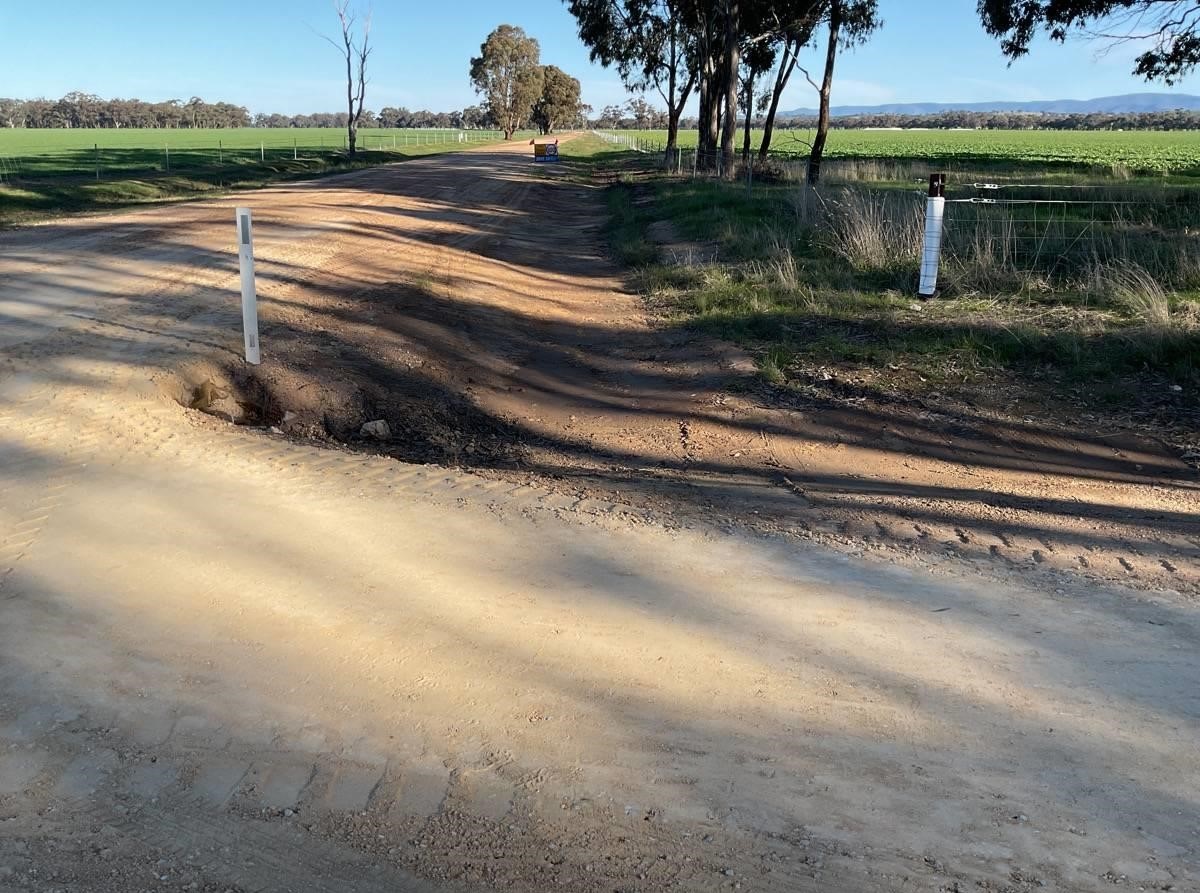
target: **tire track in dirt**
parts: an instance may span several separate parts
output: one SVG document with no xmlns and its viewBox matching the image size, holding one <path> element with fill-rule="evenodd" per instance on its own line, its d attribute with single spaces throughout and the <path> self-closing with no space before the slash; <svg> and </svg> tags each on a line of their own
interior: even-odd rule
<svg viewBox="0 0 1200 893">
<path fill-rule="evenodd" d="M 219 889 L 254 890 L 278 889 L 283 878 L 303 878 L 303 889 L 327 893 L 341 893 L 353 877 L 353 889 L 382 893 L 399 889 L 450 893 L 458 887 L 429 885 L 403 868 L 365 856 L 313 832 L 314 822 L 329 813 L 358 813 L 367 808 L 363 779 L 370 776 L 341 760 L 332 771 L 322 759 L 283 752 L 271 755 L 278 767 L 304 767 L 305 782 L 297 787 L 287 779 L 264 774 L 261 754 L 196 748 L 178 721 L 170 739 L 157 749 L 133 746 L 114 737 L 109 730 L 88 730 L 72 710 L 45 713 L 44 734 L 25 717 L 40 711 L 35 706 L 6 725 L 23 733 L 21 742 L 6 741 L 0 764 L 5 770 L 0 803 L 18 798 L 42 804 L 49 819 L 36 829 L 6 829 L 5 839 L 19 841 L 23 830 L 36 842 L 50 828 L 60 836 L 59 848 L 80 854 L 67 870 L 71 875 L 108 874 L 115 860 L 152 862 L 156 883 L 179 883 L 185 890 L 220 882 Z M 56 814 L 83 818 L 82 828 L 56 827 Z M 73 746 L 65 749 L 55 730 L 71 729 Z M 76 841 L 98 838 L 100 842 L 78 847 Z M 228 797 L 213 797 L 223 786 L 229 789 Z M 5 857 L 4 839 L 0 839 L 0 858 Z M 313 813 L 301 823 L 298 812 Z M 29 853 L 28 845 L 15 852 Z"/>
<path fill-rule="evenodd" d="M 0 383 L 0 449 L 0 597 L 4 597 L 5 583 L 22 559 L 34 548 L 39 537 L 64 499 L 71 483 L 86 465 L 89 449 L 96 445 L 96 437 L 78 436 L 60 413 L 54 411 L 51 389 L 44 385 L 10 380 Z M 51 459 L 50 451 L 65 439 L 69 442 L 65 452 Z M 19 431 L 20 437 L 11 437 Z"/>
<path fill-rule="evenodd" d="M 79 712 L 61 707 L 50 713 L 32 708 L 7 727 L 24 730 L 25 780 L 6 792 L 40 803 L 48 815 L 84 814 L 84 838 L 98 836 L 109 849 L 145 848 L 161 883 L 230 883 L 234 889 L 276 889 L 281 878 L 304 877 L 304 890 L 339 892 L 352 877 L 354 890 L 466 891 L 447 879 L 457 878 L 492 888 L 564 886 L 581 893 L 602 893 L 637 876 L 648 889 L 708 890 L 716 877 L 766 893 L 810 888 L 803 878 L 843 859 L 835 844 L 812 839 L 747 843 L 712 823 L 705 828 L 706 852 L 697 852 L 644 825 L 655 815 L 607 818 L 612 828 L 601 834 L 572 830 L 582 816 L 565 820 L 556 798 L 540 798 L 544 775 L 492 759 L 448 769 L 442 762 L 422 760 L 363 763 L 339 755 L 276 750 L 266 753 L 234 743 L 222 747 L 223 731 L 191 716 L 176 720 L 165 742 L 153 747 L 134 745 L 103 729 L 86 734 Z M 94 845 L 82 849 L 104 869 L 107 849 Z M 65 749 L 54 730 L 70 729 L 72 745 Z M 877 890 L 867 877 L 855 891 Z M 570 851 L 574 866 L 552 855 Z M 571 809 L 594 810 L 584 801 Z"/>
</svg>

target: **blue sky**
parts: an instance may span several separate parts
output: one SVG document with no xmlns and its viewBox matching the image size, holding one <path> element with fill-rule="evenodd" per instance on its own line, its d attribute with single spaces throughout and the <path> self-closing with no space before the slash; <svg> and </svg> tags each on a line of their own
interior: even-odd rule
<svg viewBox="0 0 1200 893">
<path fill-rule="evenodd" d="M 75 88 L 105 96 L 135 96 L 152 101 L 193 96 L 237 102 L 255 111 L 301 112 L 339 109 L 345 97 L 336 54 L 314 31 L 332 32 L 335 24 L 330 0 L 223 0 L 136 2 L 132 0 L 54 0 L 29 4 L 0 0 L 0 96 L 59 96 Z M 879 0 L 887 25 L 870 44 L 841 59 L 834 95 L 835 104 L 871 104 L 880 102 L 1082 98 L 1158 89 L 1130 76 L 1131 46 L 1103 54 L 1097 44 L 1037 45 L 1032 56 L 1008 68 L 994 41 L 983 34 L 975 13 L 975 0 Z M 617 74 L 589 64 L 586 49 L 576 37 L 573 20 L 559 0 L 425 2 L 374 0 L 374 62 L 367 106 L 377 110 L 387 104 L 447 111 L 477 102 L 467 78 L 468 61 L 490 29 L 503 21 L 522 26 L 541 42 L 543 62 L 559 65 L 582 80 L 585 100 L 597 108 L 625 97 Z M 812 106 L 812 90 L 797 76 L 783 107 Z M 1200 92 L 1200 79 L 1194 76 L 1174 89 L 1178 92 Z M 816 67 L 815 51 L 806 58 Z"/>
</svg>

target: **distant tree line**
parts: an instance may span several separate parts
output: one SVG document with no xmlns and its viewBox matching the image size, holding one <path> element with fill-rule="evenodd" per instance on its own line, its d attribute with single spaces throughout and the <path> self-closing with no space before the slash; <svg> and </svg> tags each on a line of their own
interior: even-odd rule
<svg viewBox="0 0 1200 893">
<path fill-rule="evenodd" d="M 137 99 L 104 99 L 87 93 L 73 92 L 57 100 L 40 98 L 27 100 L 0 98 L 0 126 L 11 128 L 209 128 L 250 126 L 251 116 L 245 107 L 223 102 L 209 103 L 196 96 L 186 101 L 174 100 L 152 103 Z"/>
<path fill-rule="evenodd" d="M 1140 130 L 1179 131 L 1200 129 L 1200 112 L 1177 110 L 1140 113 L 1032 113 L 951 111 L 925 115 L 875 114 L 836 117 L 835 127 L 849 129 L 876 128 L 984 129 L 993 130 Z M 780 126 L 794 128 L 813 128 L 817 121 L 816 116 L 794 117 L 780 115 Z"/>
<path fill-rule="evenodd" d="M 656 108 L 644 99 L 639 97 L 629 101 L 624 105 L 606 105 L 597 116 L 590 122 L 591 126 L 600 129 L 622 129 L 655 130 L 668 129 L 669 113 Z M 692 128 L 698 126 L 698 119 L 681 119 L 677 122 L 681 126 Z"/>
<path fill-rule="evenodd" d="M 425 110 L 412 111 L 403 107 L 389 107 L 382 109 L 377 113 L 369 109 L 364 110 L 358 124 L 362 128 L 420 128 L 493 129 L 495 124 L 482 108 L 473 105 L 460 111 L 436 112 Z M 346 123 L 346 113 L 321 113 L 294 115 L 270 114 L 260 113 L 253 117 L 252 126 L 275 128 L 333 128 L 344 127 Z"/>
<path fill-rule="evenodd" d="M 137 99 L 105 99 L 89 94 L 74 91 L 57 100 L 40 98 L 28 100 L 0 98 L 0 128 L 57 128 L 62 129 L 137 128 L 186 129 L 256 127 L 287 128 L 341 128 L 346 126 L 347 112 L 323 112 L 295 115 L 261 113 L 253 115 L 244 107 L 224 102 L 209 103 L 196 96 L 186 101 L 175 100 L 153 103 Z M 496 126 L 487 112 L 478 105 L 460 111 L 442 112 L 386 107 L 379 112 L 364 110 L 357 126 L 369 128 L 447 128 L 480 129 Z"/>
</svg>

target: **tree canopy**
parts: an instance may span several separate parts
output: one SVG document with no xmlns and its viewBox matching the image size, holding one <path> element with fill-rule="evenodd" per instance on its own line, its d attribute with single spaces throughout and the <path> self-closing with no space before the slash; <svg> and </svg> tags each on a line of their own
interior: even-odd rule
<svg viewBox="0 0 1200 893">
<path fill-rule="evenodd" d="M 534 106 L 531 119 L 543 133 L 550 133 L 565 123 L 575 123 L 579 118 L 582 106 L 580 81 L 555 66 L 548 65 L 543 67 L 543 85 L 541 95 Z"/>
<path fill-rule="evenodd" d="M 627 88 L 636 92 L 655 90 L 667 106 L 666 125 L 668 132 L 666 154 L 668 159 L 676 147 L 680 115 L 696 87 L 695 38 L 690 29 L 689 0 L 565 0 L 576 21 L 580 38 L 589 46 L 591 59 L 607 66 L 615 66 Z"/>
<path fill-rule="evenodd" d="M 592 60 L 616 67 L 629 90 L 656 90 L 667 104 L 667 159 L 671 157 L 683 108 L 697 89 L 699 94 L 698 166 L 721 168 L 732 177 L 739 107 L 748 119 L 760 101 L 759 80 L 774 70 L 761 99 L 768 135 L 759 153 L 765 157 L 775 115 L 801 49 L 809 46 L 818 27 L 828 25 L 825 72 L 819 90 L 823 106 L 828 106 L 833 64 L 839 49 L 860 43 L 880 25 L 874 0 L 564 0 L 576 19 L 580 38 L 590 47 Z M 819 133 L 815 153 L 818 158 L 823 141 Z M 828 129 L 828 115 L 824 115 L 822 128 Z"/>
<path fill-rule="evenodd" d="M 1013 60 L 1026 55 L 1034 38 L 1043 32 L 1061 43 L 1074 34 L 1118 43 L 1131 42 L 1149 46 L 1136 56 L 1133 72 L 1149 80 L 1158 80 L 1168 84 L 1176 83 L 1200 64 L 1200 3 L 1195 0 L 980 0 L 978 7 L 985 30 L 1000 39 L 1002 51 Z"/>
<path fill-rule="evenodd" d="M 492 31 L 481 45 L 479 56 L 471 59 L 470 77 L 476 91 L 484 96 L 486 108 L 491 117 L 503 130 L 507 139 L 526 122 L 530 120 L 534 105 L 542 95 L 544 74 L 540 61 L 540 48 L 538 42 L 519 27 L 503 24 Z"/>
</svg>

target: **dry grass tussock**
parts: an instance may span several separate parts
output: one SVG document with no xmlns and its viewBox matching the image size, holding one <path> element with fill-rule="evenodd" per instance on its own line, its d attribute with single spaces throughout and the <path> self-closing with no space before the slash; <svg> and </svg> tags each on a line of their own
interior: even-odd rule
<svg viewBox="0 0 1200 893">
<path fill-rule="evenodd" d="M 1125 311 L 1140 324 L 1151 330 L 1163 331 L 1170 328 L 1173 320 L 1170 297 L 1158 279 L 1136 264 L 1102 266 L 1095 271 L 1093 282 L 1094 291 Z"/>
<path fill-rule="evenodd" d="M 923 208 L 909 196 L 846 189 L 828 202 L 828 218 L 825 236 L 834 253 L 856 267 L 867 269 L 889 269 L 901 266 L 913 266 L 919 260 L 923 229 Z"/>
</svg>

